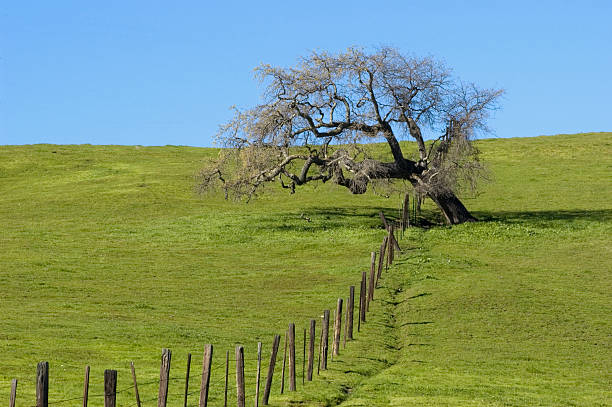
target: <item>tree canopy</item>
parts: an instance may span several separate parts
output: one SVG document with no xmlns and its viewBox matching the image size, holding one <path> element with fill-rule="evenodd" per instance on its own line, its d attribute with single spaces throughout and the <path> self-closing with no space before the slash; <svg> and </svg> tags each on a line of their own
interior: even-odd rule
<svg viewBox="0 0 612 407">
<path fill-rule="evenodd" d="M 407 180 L 419 194 L 431 198 L 441 210 L 449 224 L 475 220 L 456 196 L 460 186 L 474 186 L 483 169 L 472 141 L 478 132 L 488 132 L 487 119 L 503 91 L 498 89 L 483 89 L 455 78 L 444 64 L 430 57 L 420 58 L 404 55 L 394 48 L 382 48 L 372 52 L 352 48 L 337 54 L 314 52 L 303 58 L 297 66 L 285 69 L 261 64 L 255 73 L 265 86 L 262 104 L 247 110 L 236 110 L 234 117 L 220 128 L 217 140 L 223 148 L 217 161 L 202 169 L 199 178 L 200 188 L 205 191 L 220 185 L 227 196 L 252 198 L 267 182 L 278 181 L 292 192 L 299 186 L 315 181 L 332 182 L 358 194 L 364 193 L 372 183 L 379 181 Z M 364 146 L 375 141 L 385 141 L 390 154 L 388 160 L 374 159 Z M 402 149 L 401 139 L 414 139 L 416 151 L 410 159 Z"/>
</svg>

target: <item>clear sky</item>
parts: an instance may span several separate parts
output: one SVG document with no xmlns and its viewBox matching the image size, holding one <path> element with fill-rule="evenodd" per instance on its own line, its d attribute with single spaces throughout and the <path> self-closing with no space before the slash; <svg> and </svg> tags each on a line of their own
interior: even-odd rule
<svg viewBox="0 0 612 407">
<path fill-rule="evenodd" d="M 350 46 L 372 47 L 387 45 L 418 56 L 430 55 L 445 61 L 458 77 L 485 87 L 506 88 L 501 108 L 489 122 L 498 138 L 593 131 L 612 131 L 612 1 L 372 1 L 256 1 L 242 2 L 127 0 L 82 1 L 52 0 L 0 0 L 0 144 L 63 143 L 211 146 L 218 126 L 231 118 L 230 105 L 247 108 L 257 104 L 262 90 L 253 77 L 253 68 L 262 63 L 289 67 L 311 50 L 341 51 Z"/>
</svg>

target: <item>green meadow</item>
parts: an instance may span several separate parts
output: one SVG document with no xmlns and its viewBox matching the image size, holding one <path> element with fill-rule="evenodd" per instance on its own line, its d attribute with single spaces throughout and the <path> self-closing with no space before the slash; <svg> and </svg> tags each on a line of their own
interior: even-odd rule
<svg viewBox="0 0 612 407">
<path fill-rule="evenodd" d="M 257 342 L 263 342 L 264 377 L 274 334 L 283 334 L 291 321 L 297 325 L 298 391 L 280 394 L 279 364 L 269 405 L 359 406 L 612 406 L 612 132 L 527 138 L 481 140 L 477 143 L 490 170 L 490 180 L 482 184 L 478 195 L 465 197 L 464 203 L 482 222 L 451 227 L 410 228 L 399 242 L 403 250 L 383 276 L 362 330 L 312 383 L 301 384 L 302 336 L 308 321 L 335 307 L 337 297 L 347 297 L 349 285 L 358 285 L 361 273 L 369 268 L 370 252 L 377 250 L 384 235 L 377 212 L 396 218 L 401 196 L 355 195 L 328 184 L 299 190 L 294 196 L 273 185 L 264 196 L 247 204 L 223 200 L 219 194 L 199 196 L 194 191 L 194 175 L 204 162 L 217 154 L 214 148 L 60 145 L 0 146 L 0 322 L 0 396 L 8 402 L 11 379 L 18 379 L 17 406 L 34 406 L 36 363 L 44 360 L 50 363 L 50 404 L 80 406 L 85 365 L 91 365 L 90 406 L 103 405 L 103 370 L 118 370 L 118 406 L 135 406 L 129 362 L 134 361 L 144 407 L 156 406 L 161 348 L 173 350 L 168 406 L 183 406 L 187 353 L 193 353 L 188 406 L 197 406 L 203 344 L 213 343 L 214 351 L 210 405 L 223 405 L 225 352 L 243 344 L 246 358 L 247 405 L 253 405 Z M 232 361 L 230 368 L 229 406 L 236 404 Z M 426 202 L 422 216 L 437 220 L 435 207 Z"/>
</svg>

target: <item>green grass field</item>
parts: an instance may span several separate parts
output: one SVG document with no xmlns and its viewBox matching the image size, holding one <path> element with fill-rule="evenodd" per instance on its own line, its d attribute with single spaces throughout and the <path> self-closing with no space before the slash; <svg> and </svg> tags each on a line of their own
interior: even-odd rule
<svg viewBox="0 0 612 407">
<path fill-rule="evenodd" d="M 255 345 L 262 340 L 266 364 L 273 335 L 283 333 L 289 322 L 296 322 L 300 364 L 303 327 L 342 297 L 368 267 L 370 251 L 376 250 L 383 236 L 377 211 L 396 216 L 399 197 L 353 196 L 341 188 L 323 185 L 290 195 L 273 188 L 265 196 L 247 205 L 225 201 L 219 196 L 196 196 L 193 174 L 215 150 L 184 147 L 54 146 L 0 146 L 0 278 L 2 283 L 0 349 L 0 393 L 8 400 L 11 378 L 19 379 L 17 406 L 34 405 L 36 362 L 50 361 L 50 402 L 80 397 L 84 365 L 91 365 L 91 405 L 101 405 L 103 369 L 118 369 L 118 406 L 135 405 L 128 362 L 135 361 L 144 407 L 155 406 L 161 347 L 173 349 L 169 406 L 182 405 L 187 352 L 194 354 L 189 388 L 197 392 L 203 344 L 215 345 L 210 405 L 222 405 L 224 352 L 244 344 L 247 360 L 247 403 L 253 403 Z M 612 203 L 612 132 L 546 137 L 479 141 L 479 145 L 494 177 L 477 196 L 463 201 L 483 222 L 449 228 L 411 229 L 400 243 L 405 250 L 384 277 L 364 328 L 323 374 L 294 393 L 278 396 L 279 380 L 276 376 L 270 405 L 439 406 L 612 405 Z M 235 405 L 235 390 L 230 387 L 230 405 Z M 197 393 L 190 396 L 189 405 L 197 405 Z M 424 214 L 433 214 L 434 208 L 426 205 Z M 79 405 L 77 399 L 59 405 Z"/>
</svg>

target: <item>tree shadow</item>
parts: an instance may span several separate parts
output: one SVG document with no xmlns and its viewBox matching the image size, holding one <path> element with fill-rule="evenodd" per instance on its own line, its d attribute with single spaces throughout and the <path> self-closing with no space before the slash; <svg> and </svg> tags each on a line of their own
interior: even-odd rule
<svg viewBox="0 0 612 407">
<path fill-rule="evenodd" d="M 555 222 L 558 221 L 581 221 L 606 222 L 612 221 L 612 209 L 590 210 L 553 210 L 531 211 L 499 211 L 495 212 L 491 211 L 472 212 L 481 221 L 501 221 L 507 223 L 515 223 L 519 224 L 526 223 L 531 223 L 535 221 Z"/>
<path fill-rule="evenodd" d="M 337 206 L 333 207 L 309 207 L 301 209 L 298 207 L 294 210 L 290 212 L 279 212 L 271 213 L 264 219 L 260 219 L 258 227 L 260 229 L 276 231 L 293 230 L 315 231 L 324 230 L 338 229 L 362 220 L 367 225 L 373 228 L 383 228 L 379 214 L 382 210 L 387 219 L 396 221 L 397 216 L 389 216 L 394 209 L 385 207 L 381 208 L 355 207 L 346 207 Z"/>
</svg>

